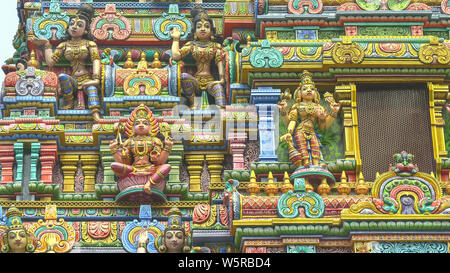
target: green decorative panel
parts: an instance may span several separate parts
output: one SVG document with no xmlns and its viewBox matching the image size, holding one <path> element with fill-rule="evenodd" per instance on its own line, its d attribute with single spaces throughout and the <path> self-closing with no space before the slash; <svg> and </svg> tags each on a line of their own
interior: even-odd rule
<svg viewBox="0 0 450 273">
<path fill-rule="evenodd" d="M 16 164 L 16 176 L 15 181 L 17 182 L 21 182 L 23 177 L 23 161 L 24 153 L 23 155 L 24 149 L 24 144 L 20 142 L 14 144 L 14 148 Z"/>
<path fill-rule="evenodd" d="M 439 242 L 374 242 L 372 245 L 372 249 L 373 253 L 448 253 L 448 247 L 447 243 Z"/>
<path fill-rule="evenodd" d="M 358 28 L 358 32 L 359 36 L 411 36 L 411 27 L 409 26 L 359 26 Z"/>
<path fill-rule="evenodd" d="M 428 31 L 425 29 L 424 28 L 423 35 L 426 36 L 435 36 L 439 38 L 443 38 L 445 40 L 449 40 L 449 32 L 447 31 Z"/>
<path fill-rule="evenodd" d="M 344 30 L 328 31 L 323 31 L 319 30 L 318 37 L 319 40 L 330 40 L 334 38 L 338 38 L 341 36 L 345 36 L 345 32 Z"/>
<path fill-rule="evenodd" d="M 293 31 L 278 31 L 277 34 L 278 39 L 281 40 L 295 40 L 296 38 L 296 33 Z"/>
<path fill-rule="evenodd" d="M 315 245 L 288 245 L 287 248 L 287 253 L 316 253 L 316 249 Z"/>
</svg>

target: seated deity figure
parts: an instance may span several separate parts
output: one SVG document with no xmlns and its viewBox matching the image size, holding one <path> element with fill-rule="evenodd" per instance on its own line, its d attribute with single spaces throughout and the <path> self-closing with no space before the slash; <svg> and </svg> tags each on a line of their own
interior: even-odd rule
<svg viewBox="0 0 450 273">
<path fill-rule="evenodd" d="M 53 50 L 49 40 L 45 39 L 33 38 L 29 40 L 37 46 L 45 46 L 44 56 L 45 60 L 49 67 L 53 67 L 64 56 L 70 63 L 72 70 L 71 75 L 63 74 L 59 74 L 60 88 L 61 92 L 66 104 L 62 109 L 70 109 L 74 108 L 80 110 L 85 109 L 85 103 L 84 94 L 87 93 L 88 101 L 88 108 L 90 109 L 95 121 L 100 120 L 100 101 L 98 93 L 98 89 L 100 84 L 100 75 L 101 63 L 97 45 L 90 34 L 89 29 L 90 24 L 95 11 L 91 5 L 87 4 L 82 4 L 75 15 L 70 18 L 69 23 L 64 40 Z M 92 73 L 88 70 L 87 65 L 89 59 L 92 63 Z M 77 106 L 73 104 L 77 95 Z"/>
<path fill-rule="evenodd" d="M 121 137 L 110 142 L 109 146 L 113 155 L 115 161 L 111 165 L 112 170 L 119 178 L 119 183 L 123 182 L 127 177 L 131 181 L 135 176 L 148 177 L 148 180 L 143 188 L 146 193 L 151 194 L 151 188 L 161 184 L 165 184 L 165 178 L 170 172 L 171 166 L 166 163 L 172 148 L 173 140 L 168 134 L 163 141 L 159 138 L 160 134 L 160 126 L 150 109 L 141 103 L 131 114 L 126 123 L 124 131 L 128 138 L 123 142 L 121 142 Z"/>
<path fill-rule="evenodd" d="M 25 229 L 25 228 L 22 224 L 22 218 L 21 220 L 22 213 L 16 207 L 12 207 L 8 209 L 6 214 L 7 220 L 7 229 L 3 234 L 1 240 L 2 245 L 1 252 L 6 253 L 20 253 L 33 252 L 35 249 L 36 241 L 33 235 Z"/>
<path fill-rule="evenodd" d="M 224 86 L 225 83 L 224 54 L 220 43 L 215 42 L 215 37 L 216 31 L 213 20 L 201 7 L 197 6 L 190 11 L 193 19 L 193 41 L 187 42 L 180 50 L 179 43 L 181 33 L 179 28 L 172 29 L 170 34 L 173 40 L 171 50 L 173 60 L 178 61 L 183 59 L 190 53 L 195 60 L 197 70 L 194 76 L 187 73 L 181 73 L 181 84 L 185 97 L 187 98 L 191 108 L 195 108 L 195 96 L 201 96 L 204 91 L 214 97 L 215 103 L 218 107 L 225 107 L 226 103 L 226 98 Z M 217 65 L 219 76 L 219 80 L 215 80 L 211 71 L 211 63 L 213 59 Z"/>
<path fill-rule="evenodd" d="M 288 145 L 290 161 L 297 167 L 319 166 L 322 156 L 320 149 L 320 142 L 316 133 L 316 124 L 319 129 L 326 129 L 330 127 L 334 121 L 340 108 L 340 104 L 335 102 L 331 94 L 327 92 L 325 96 L 326 101 L 330 103 L 331 113 L 327 113 L 326 109 L 319 104 L 320 100 L 320 96 L 312 79 L 312 74 L 305 70 L 301 76 L 299 86 L 294 93 L 293 103 L 289 109 L 286 99 L 279 103 L 280 113 L 287 126 L 287 133 L 280 138 L 280 140 L 286 142 Z"/>
</svg>

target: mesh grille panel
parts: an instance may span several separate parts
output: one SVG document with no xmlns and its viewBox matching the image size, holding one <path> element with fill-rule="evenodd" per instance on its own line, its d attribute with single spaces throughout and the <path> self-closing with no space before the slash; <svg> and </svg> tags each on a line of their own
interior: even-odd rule
<svg viewBox="0 0 450 273">
<path fill-rule="evenodd" d="M 429 173 L 435 169 L 433 155 L 428 95 L 428 90 L 425 84 L 373 85 L 358 85 L 357 90 L 357 109 L 359 136 L 362 165 L 362 171 L 367 181 L 374 181 L 376 172 L 382 173 L 387 171 L 390 163 L 394 163 L 392 156 L 404 150 L 414 155 L 413 162 L 417 164 L 420 171 Z"/>
</svg>

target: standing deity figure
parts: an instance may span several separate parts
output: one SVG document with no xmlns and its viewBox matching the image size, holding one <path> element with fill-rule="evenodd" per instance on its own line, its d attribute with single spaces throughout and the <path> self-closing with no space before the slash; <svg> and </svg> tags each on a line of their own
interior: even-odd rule
<svg viewBox="0 0 450 273">
<path fill-rule="evenodd" d="M 151 188 L 155 187 L 162 191 L 165 184 L 165 178 L 169 173 L 171 168 L 170 164 L 166 164 L 173 145 L 173 139 L 167 133 L 163 141 L 160 138 L 160 125 L 149 108 L 141 103 L 131 114 L 126 122 L 124 130 L 128 139 L 122 142 L 120 132 L 118 132 L 118 138 L 112 141 L 109 146 L 113 155 L 115 162 L 111 164 L 111 168 L 119 178 L 119 189 L 121 188 L 120 184 L 128 179 L 132 183 L 134 177 L 138 176 L 145 177 L 147 180 L 143 188 L 146 193 L 151 194 Z"/>
<path fill-rule="evenodd" d="M 98 89 L 100 84 L 100 71 L 101 65 L 99 53 L 97 45 L 90 34 L 89 29 L 90 23 L 95 11 L 91 5 L 87 4 L 82 4 L 75 15 L 70 18 L 69 23 L 64 40 L 53 50 L 49 41 L 45 39 L 32 38 L 31 42 L 38 46 L 45 46 L 44 54 L 46 63 L 51 67 L 58 63 L 63 55 L 69 61 L 72 68 L 72 75 L 62 74 L 59 75 L 60 89 L 66 104 L 62 109 L 70 109 L 75 107 L 78 110 L 86 108 L 84 94 L 87 93 L 88 101 L 88 108 L 90 109 L 95 121 L 100 120 L 100 101 L 98 93 Z M 92 63 L 92 73 L 90 73 L 87 67 L 89 59 Z M 75 92 L 77 97 L 77 103 L 76 107 L 74 106 L 75 96 Z"/>
<path fill-rule="evenodd" d="M 193 27 L 192 32 L 194 37 L 194 41 L 187 42 L 180 50 L 179 43 L 181 33 L 179 28 L 173 28 L 170 34 L 173 40 L 171 51 L 173 60 L 178 61 L 184 58 L 190 53 L 195 60 L 197 70 L 194 76 L 187 73 L 181 73 L 181 84 L 184 94 L 188 100 L 191 108 L 195 108 L 195 96 L 200 96 L 205 91 L 215 98 L 215 102 L 217 106 L 222 107 L 226 106 L 226 97 L 223 85 L 225 84 L 224 53 L 219 43 L 214 42 L 216 31 L 213 20 L 210 17 L 201 7 L 197 6 L 190 11 L 193 19 Z M 219 76 L 219 81 L 215 80 L 211 72 L 211 63 L 213 59 L 217 65 Z"/>
<path fill-rule="evenodd" d="M 7 222 L 7 228 L 3 235 L 1 239 L 2 245 L 1 252 L 6 253 L 20 253 L 33 252 L 35 249 L 35 240 L 33 234 L 27 231 L 22 224 L 22 219 L 21 221 L 22 213 L 16 207 L 12 207 L 6 212 Z"/>
<path fill-rule="evenodd" d="M 331 113 L 327 113 L 323 106 L 319 104 L 320 100 L 320 96 L 312 79 L 312 74 L 305 70 L 301 76 L 299 87 L 295 90 L 292 107 L 288 108 L 287 102 L 290 98 L 290 94 L 284 95 L 284 99 L 279 103 L 280 113 L 288 127 L 287 133 L 280 138 L 280 140 L 286 142 L 288 145 L 290 161 L 297 167 L 308 167 L 312 164 L 314 166 L 318 166 L 322 156 L 320 149 L 320 143 L 316 133 L 315 124 L 320 129 L 326 129 L 330 127 L 334 121 L 340 108 L 340 104 L 336 103 L 331 94 L 327 92 L 325 96 L 326 101 L 330 104 Z"/>
</svg>

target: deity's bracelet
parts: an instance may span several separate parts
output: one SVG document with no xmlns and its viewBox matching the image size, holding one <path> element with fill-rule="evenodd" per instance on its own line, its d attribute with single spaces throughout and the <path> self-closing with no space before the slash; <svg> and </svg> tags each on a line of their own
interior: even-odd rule
<svg viewBox="0 0 450 273">
<path fill-rule="evenodd" d="M 138 246 L 138 248 L 146 248 L 146 243 L 139 243 Z"/>
</svg>

